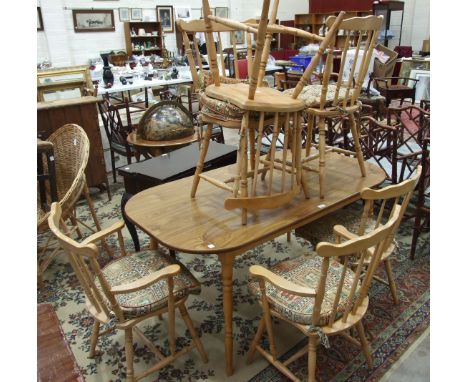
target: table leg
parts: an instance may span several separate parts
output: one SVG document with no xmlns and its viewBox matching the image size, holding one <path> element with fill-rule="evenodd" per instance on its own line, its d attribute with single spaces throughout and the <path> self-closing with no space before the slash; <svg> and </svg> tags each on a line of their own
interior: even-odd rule
<svg viewBox="0 0 468 382">
<path fill-rule="evenodd" d="M 233 341 L 232 324 L 233 308 L 232 285 L 234 254 L 220 254 L 218 256 L 221 263 L 221 267 L 223 287 L 223 304 L 224 314 L 225 336 L 224 343 L 225 341 L 225 367 L 227 376 L 232 376 L 234 371 L 233 366 Z"/>
<path fill-rule="evenodd" d="M 125 206 L 128 201 L 133 195 L 129 193 L 125 192 L 122 197 L 121 202 L 121 212 L 126 226 L 132 238 L 134 245 L 135 250 L 136 252 L 140 251 L 140 245 L 138 236 L 135 225 L 128 219 L 125 213 Z"/>
</svg>

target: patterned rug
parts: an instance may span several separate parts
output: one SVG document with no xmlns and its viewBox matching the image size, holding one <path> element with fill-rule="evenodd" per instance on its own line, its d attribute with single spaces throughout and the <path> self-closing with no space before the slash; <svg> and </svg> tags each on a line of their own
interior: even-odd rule
<svg viewBox="0 0 468 382">
<path fill-rule="evenodd" d="M 234 359 L 235 373 L 233 377 L 227 378 L 224 371 L 224 346 L 222 288 L 220 277 L 220 266 L 216 256 L 177 253 L 178 257 L 202 283 L 202 293 L 197 296 L 191 296 L 187 302 L 187 307 L 210 359 L 206 365 L 202 363 L 197 352 L 193 350 L 162 370 L 147 377 L 143 381 L 194 381 L 199 380 L 222 381 L 287 381 L 284 376 L 257 354 L 250 366 L 245 365 L 246 354 L 261 316 L 260 308 L 247 291 L 248 266 L 255 264 L 270 266 L 279 261 L 312 252 L 310 243 L 293 235 L 291 242 L 287 242 L 285 235 L 249 251 L 236 259 L 233 284 L 234 306 L 233 328 L 234 332 Z M 408 259 L 413 219 L 403 222 L 398 237 L 399 246 L 394 257 L 393 267 L 401 304 L 394 306 L 388 288 L 380 283 L 373 283 L 370 293 L 370 305 L 364 321 L 374 359 L 373 369 L 368 369 L 364 357 L 356 346 L 338 336 L 330 339 L 331 349 L 320 347 L 318 351 L 317 377 L 321 381 L 377 381 L 429 325 L 429 234 L 421 235 L 418 243 L 417 258 L 412 262 Z M 123 332 L 115 331 L 99 339 L 98 347 L 103 351 L 103 355 L 95 359 L 87 359 L 93 321 L 84 306 L 84 295 L 63 252 L 49 267 L 45 274 L 43 287 L 37 294 L 38 303 L 50 302 L 54 305 L 67 340 L 87 381 L 125 381 L 125 357 Z M 108 201 L 105 193 L 93 195 L 100 221 L 104 228 L 120 218 L 120 201 L 123 190 L 120 184 L 115 184 L 112 191 L 112 200 Z M 278 353 L 283 360 L 305 344 L 304 337 L 289 325 L 277 321 L 274 328 L 277 338 Z M 156 318 L 140 323 L 139 328 L 164 351 L 168 353 L 167 328 L 167 316 L 161 321 Z M 154 356 L 141 343 L 135 342 L 135 368 L 137 373 L 155 362 Z M 290 366 L 293 372 L 305 380 L 307 370 L 307 357 L 303 356 Z M 178 347 L 184 344 L 188 335 L 182 319 L 176 314 L 178 341 Z M 86 206 L 81 203 L 77 213 L 84 221 L 92 222 Z M 124 230 L 127 250 L 131 252 L 134 248 L 128 233 Z M 145 246 L 148 242 L 148 237 L 140 232 L 140 242 Z M 103 264 L 109 260 L 104 253 L 100 259 Z M 360 209 L 362 205 L 357 203 L 347 208 Z M 41 236 L 38 241 L 46 239 Z"/>
</svg>

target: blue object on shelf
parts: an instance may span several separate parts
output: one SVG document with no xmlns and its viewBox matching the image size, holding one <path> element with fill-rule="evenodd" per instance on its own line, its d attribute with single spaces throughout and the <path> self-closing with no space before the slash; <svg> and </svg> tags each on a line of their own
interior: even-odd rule
<svg viewBox="0 0 468 382">
<path fill-rule="evenodd" d="M 295 56 L 291 56 L 289 59 L 296 64 L 299 65 L 303 66 L 304 68 L 308 66 L 311 61 L 313 57 L 312 55 L 297 55 Z"/>
</svg>

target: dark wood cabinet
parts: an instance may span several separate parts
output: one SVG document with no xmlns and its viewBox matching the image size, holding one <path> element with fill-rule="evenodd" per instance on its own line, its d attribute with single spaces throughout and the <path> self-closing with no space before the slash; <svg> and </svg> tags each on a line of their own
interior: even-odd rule
<svg viewBox="0 0 468 382">
<path fill-rule="evenodd" d="M 93 96 L 85 96 L 85 97 L 37 103 L 37 135 L 46 140 L 53 132 L 62 126 L 69 123 L 73 123 L 82 127 L 88 136 L 90 143 L 90 153 L 86 173 L 88 186 L 92 186 L 101 188 L 104 184 L 108 187 L 108 182 L 105 165 L 101 135 L 99 128 L 97 106 L 98 99 Z"/>
</svg>

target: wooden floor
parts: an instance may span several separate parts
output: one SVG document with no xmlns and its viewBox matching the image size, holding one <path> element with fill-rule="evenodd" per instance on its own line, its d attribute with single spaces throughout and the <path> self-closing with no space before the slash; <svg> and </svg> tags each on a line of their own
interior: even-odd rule
<svg viewBox="0 0 468 382">
<path fill-rule="evenodd" d="M 37 307 L 37 380 L 44 382 L 54 382 L 59 381 L 63 382 L 80 381 L 84 381 L 73 354 L 68 344 L 65 339 L 61 326 L 52 304 L 39 304 Z"/>
</svg>

